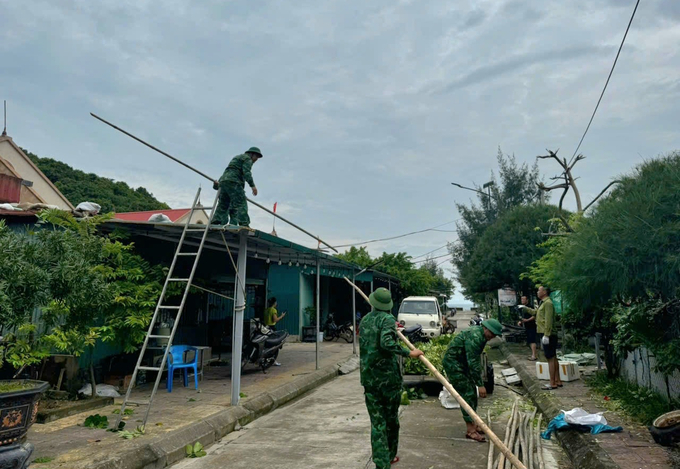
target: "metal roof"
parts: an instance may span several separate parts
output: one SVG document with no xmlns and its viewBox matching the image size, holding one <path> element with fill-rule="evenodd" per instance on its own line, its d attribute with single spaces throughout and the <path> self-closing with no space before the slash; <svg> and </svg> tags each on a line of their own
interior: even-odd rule
<svg viewBox="0 0 680 469">
<path fill-rule="evenodd" d="M 363 269 L 359 266 L 345 261 L 315 249 L 311 249 L 279 237 L 257 230 L 229 225 L 223 226 L 214 226 L 209 226 L 209 230 L 204 247 L 211 250 L 229 251 L 235 256 L 239 249 L 239 233 L 245 231 L 248 235 L 248 258 L 270 259 L 272 263 L 276 262 L 315 266 L 318 258 L 322 267 L 326 268 L 337 269 L 337 276 L 348 275 Z M 181 223 L 167 223 L 147 222 L 113 219 L 103 223 L 99 227 L 105 232 L 112 232 L 118 229 L 123 229 L 135 235 L 148 237 L 178 243 L 185 225 Z M 199 231 L 190 231 L 186 233 L 185 243 L 198 246 L 203 233 Z M 399 284 L 396 278 L 378 271 L 369 271 L 367 277 L 373 276 L 388 279 Z M 190 228 L 201 228 L 206 225 L 192 224 Z"/>
</svg>

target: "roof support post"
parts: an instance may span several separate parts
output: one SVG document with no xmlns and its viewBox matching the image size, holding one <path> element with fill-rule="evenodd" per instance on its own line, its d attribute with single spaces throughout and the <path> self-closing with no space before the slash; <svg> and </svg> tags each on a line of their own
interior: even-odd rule
<svg viewBox="0 0 680 469">
<path fill-rule="evenodd" d="M 320 307 L 320 270 L 321 266 L 320 261 L 320 257 L 317 257 L 316 272 L 316 342 L 316 370 L 320 369 L 320 343 L 321 339 L 320 334 L 320 318 L 321 314 Z"/>
<path fill-rule="evenodd" d="M 356 313 L 357 315 L 356 306 L 356 293 L 353 287 L 351 285 L 352 301 L 352 316 L 353 326 L 352 331 L 354 335 L 352 342 L 353 346 L 353 354 L 355 355 L 357 354 L 356 343 L 357 336 L 357 332 Z M 353 270 L 352 283 L 356 284 L 356 277 L 354 269 Z"/>
<path fill-rule="evenodd" d="M 247 232 L 243 229 L 239 234 L 239 248 L 237 262 L 237 268 L 235 286 L 235 295 L 233 319 L 231 379 L 231 405 L 236 407 L 239 403 L 241 388 L 241 367 L 243 343 L 243 327 L 245 306 L 247 254 Z"/>
</svg>

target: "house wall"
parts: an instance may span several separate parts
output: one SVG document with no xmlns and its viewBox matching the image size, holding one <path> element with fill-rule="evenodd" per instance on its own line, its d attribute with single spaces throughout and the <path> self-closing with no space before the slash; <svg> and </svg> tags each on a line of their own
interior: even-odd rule
<svg viewBox="0 0 680 469">
<path fill-rule="evenodd" d="M 0 158 L 5 159 L 5 172 L 9 163 L 18 176 L 25 180 L 33 182 L 32 188 L 22 187 L 22 197 L 27 197 L 20 202 L 42 202 L 48 204 L 57 206 L 65 211 L 73 209 L 68 200 L 59 193 L 50 183 L 47 179 L 28 158 L 21 154 L 7 138 L 0 141 Z M 34 200 L 37 198 L 43 200 Z"/>
<path fill-rule="evenodd" d="M 283 311 L 287 311 L 286 317 L 277 324 L 277 329 L 285 330 L 292 334 L 299 335 L 300 327 L 300 281 L 299 268 L 294 266 L 290 267 L 286 264 L 279 266 L 277 263 L 269 264 L 267 283 L 267 299 L 273 297 L 277 298 L 278 305 L 277 309 L 280 315 Z"/>
</svg>

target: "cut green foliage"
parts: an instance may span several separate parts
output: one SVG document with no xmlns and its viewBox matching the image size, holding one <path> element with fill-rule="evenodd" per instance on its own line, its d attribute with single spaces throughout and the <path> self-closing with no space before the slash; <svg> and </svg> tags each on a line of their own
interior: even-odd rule
<svg viewBox="0 0 680 469">
<path fill-rule="evenodd" d="M 239 395 L 240 398 L 246 398 L 248 397 L 247 394 L 246 394 L 242 392 L 240 392 Z"/>
<path fill-rule="evenodd" d="M 124 411 L 124 415 L 126 416 L 134 414 L 134 409 L 126 408 Z M 116 414 L 120 414 L 120 409 L 116 409 L 111 413 Z"/>
<path fill-rule="evenodd" d="M 423 344 L 416 344 L 419 349 L 423 351 L 425 356 L 439 372 L 443 372 L 443 366 L 442 362 L 444 354 L 448 346 L 455 334 L 446 334 L 432 339 L 430 342 Z M 406 358 L 404 364 L 404 373 L 410 375 L 425 375 L 429 374 L 429 370 L 420 359 Z"/>
<path fill-rule="evenodd" d="M 115 433 L 124 430 L 124 428 L 126 424 L 126 422 L 121 421 L 116 428 L 111 428 L 107 430 L 107 431 Z"/>
<path fill-rule="evenodd" d="M 603 397 L 603 401 L 610 410 L 620 410 L 633 419 L 645 425 L 649 425 L 660 415 L 680 408 L 680 401 L 676 400 L 669 402 L 656 392 L 621 379 L 610 379 L 603 371 L 586 380 L 587 385 L 597 393 Z M 605 402 L 604 397 L 609 398 Z"/>
<path fill-rule="evenodd" d="M 84 422 L 84 426 L 90 428 L 106 429 L 108 426 L 108 416 L 103 416 L 99 414 L 95 414 L 87 417 Z"/>
<path fill-rule="evenodd" d="M 145 427 L 143 426 L 138 426 L 132 431 L 122 430 L 118 432 L 119 436 L 124 439 L 132 439 L 140 437 L 144 435 L 145 433 Z"/>
<path fill-rule="evenodd" d="M 189 397 L 188 402 L 196 402 L 196 399 L 194 398 L 190 398 Z"/>
<path fill-rule="evenodd" d="M 54 460 L 54 458 L 52 457 L 41 457 L 33 460 L 32 462 L 37 464 L 44 463 L 48 463 Z"/>
<path fill-rule="evenodd" d="M 197 458 L 205 456 L 207 454 L 203 446 L 200 442 L 197 442 L 193 445 L 187 445 L 185 448 L 186 456 L 189 458 Z"/>
</svg>

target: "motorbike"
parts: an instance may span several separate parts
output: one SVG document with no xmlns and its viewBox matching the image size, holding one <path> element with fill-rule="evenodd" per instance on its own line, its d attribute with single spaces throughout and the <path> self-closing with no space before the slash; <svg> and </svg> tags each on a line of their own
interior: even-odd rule
<svg viewBox="0 0 680 469">
<path fill-rule="evenodd" d="M 335 340 L 339 338 L 344 339 L 347 343 L 351 343 L 354 338 L 353 328 L 351 323 L 345 323 L 339 326 L 335 323 L 333 314 L 329 314 L 324 325 L 324 340 L 328 341 Z"/>
<path fill-rule="evenodd" d="M 482 316 L 477 314 L 472 317 L 469 324 L 471 326 L 481 326 L 484 319 Z"/>
<path fill-rule="evenodd" d="M 263 373 L 276 362 L 279 353 L 289 334 L 287 331 L 275 331 L 266 326 L 256 319 L 245 321 L 244 328 L 244 344 L 243 344 L 241 365 L 242 371 L 249 363 L 255 364 L 262 369 Z"/>
<path fill-rule="evenodd" d="M 429 337 L 426 336 L 422 331 L 422 326 L 418 324 L 416 325 L 405 328 L 398 323 L 397 322 L 397 326 L 405 337 L 413 344 L 420 343 L 426 343 L 430 341 Z"/>
</svg>

